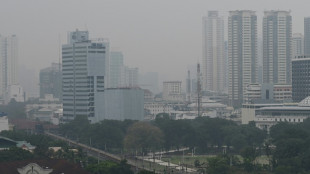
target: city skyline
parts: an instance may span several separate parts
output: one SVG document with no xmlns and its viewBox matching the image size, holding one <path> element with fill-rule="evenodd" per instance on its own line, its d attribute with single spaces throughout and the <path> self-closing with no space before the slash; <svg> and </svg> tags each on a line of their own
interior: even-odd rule
<svg viewBox="0 0 310 174">
<path fill-rule="evenodd" d="M 212 3 L 198 0 L 193 2 L 181 1 L 175 1 L 163 2 L 151 1 L 147 3 L 137 0 L 131 2 L 121 1 L 94 1 L 88 2 L 74 1 L 75 6 L 72 6 L 73 1 L 59 2 L 42 2 L 30 1 L 26 2 L 10 1 L 6 2 L 2 8 L 1 13 L 3 13 L 0 18 L 3 22 L 2 35 L 17 34 L 20 38 L 20 50 L 21 64 L 38 72 L 42 68 L 46 67 L 53 62 L 58 62 L 59 56 L 59 48 L 61 44 L 65 43 L 66 33 L 77 28 L 82 30 L 87 29 L 93 33 L 94 37 L 102 37 L 109 38 L 111 42 L 111 47 L 119 47 L 123 52 L 128 62 L 124 62 L 132 67 L 137 67 L 143 72 L 147 71 L 158 72 L 160 68 L 160 81 L 167 80 L 184 80 L 187 72 L 184 67 L 191 64 L 196 64 L 198 60 L 201 61 L 201 17 L 207 14 L 207 10 L 219 10 L 220 16 L 224 17 L 225 34 L 227 39 L 227 21 L 228 11 L 239 9 L 248 9 L 256 11 L 258 18 L 258 35 L 260 38 L 263 13 L 266 10 L 279 9 L 287 10 L 291 9 L 293 18 L 293 33 L 303 33 L 303 21 L 305 16 L 310 16 L 310 12 L 304 10 L 301 2 L 306 1 L 291 2 L 283 4 L 274 2 L 255 2 L 239 1 L 236 3 L 229 3 L 229 1 L 221 1 Z M 102 16 L 102 22 L 95 21 L 91 16 Z M 30 22 L 34 25 L 28 25 L 25 28 L 26 22 Z M 223 8 L 222 3 L 230 4 Z M 174 66 L 174 72 L 170 71 L 172 66 Z M 41 16 L 35 15 L 44 11 Z M 32 65 L 34 60 L 37 65 Z M 78 13 L 83 10 L 85 13 Z"/>
</svg>

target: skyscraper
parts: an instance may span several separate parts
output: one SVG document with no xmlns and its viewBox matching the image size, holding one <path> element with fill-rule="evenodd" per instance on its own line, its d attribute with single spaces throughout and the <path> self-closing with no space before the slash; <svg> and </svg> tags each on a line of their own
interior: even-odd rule
<svg viewBox="0 0 310 174">
<path fill-rule="evenodd" d="M 301 56 L 292 60 L 292 98 L 294 102 L 299 102 L 303 100 L 305 98 L 309 96 L 310 96 L 310 87 L 309 89 L 310 83 L 310 57 L 305 56 Z"/>
<path fill-rule="evenodd" d="M 18 84 L 18 40 L 15 34 L 11 36 L 5 37 L 0 36 L 0 42 L 1 60 L 0 58 L 1 69 L 0 74 L 1 72 L 0 79 L 0 89 L 1 87 L 0 94 L 2 98 L 4 98 L 9 86 Z"/>
<path fill-rule="evenodd" d="M 305 17 L 304 20 L 304 53 L 306 56 L 310 56 L 310 17 Z"/>
<path fill-rule="evenodd" d="M 291 65 L 292 51 L 291 47 L 292 31 L 292 19 L 289 11 L 265 11 L 263 21 L 263 83 L 284 84 L 291 84 Z"/>
<path fill-rule="evenodd" d="M 65 119 L 70 120 L 74 119 L 77 116 L 87 116 L 91 122 L 96 122 L 102 120 L 104 117 L 104 94 L 106 82 L 106 73 L 107 61 L 109 53 L 109 43 L 104 39 L 89 40 L 88 35 L 88 31 L 78 31 L 69 33 L 68 43 L 62 46 L 62 76 L 63 90 L 62 94 L 63 104 L 63 115 Z"/>
<path fill-rule="evenodd" d="M 231 11 L 228 20 L 228 61 L 229 87 L 228 92 L 230 105 L 238 107 L 242 104 L 243 100 L 243 95 L 245 91 L 247 85 L 256 82 L 257 70 L 257 17 L 254 11 L 246 10 L 241 11 Z"/>
<path fill-rule="evenodd" d="M 121 83 L 121 87 L 138 87 L 139 85 L 139 69 L 137 68 L 132 68 L 125 66 L 123 66 L 122 70 Z"/>
<path fill-rule="evenodd" d="M 300 33 L 294 33 L 292 37 L 292 57 L 293 59 L 299 56 L 303 56 L 304 54 L 304 38 L 302 34 Z"/>
<path fill-rule="evenodd" d="M 123 53 L 119 51 L 112 51 L 110 55 L 110 88 L 116 88 L 121 87 L 121 83 L 122 83 L 121 79 L 122 75 L 122 69 L 124 65 L 123 61 Z"/>
<path fill-rule="evenodd" d="M 202 50 L 203 50 L 202 54 L 203 60 L 202 59 L 203 65 L 202 63 L 203 73 L 203 89 L 208 90 L 220 92 L 224 92 L 225 78 L 225 68 L 226 64 L 224 57 L 224 22 L 223 18 L 218 16 L 218 11 L 209 11 L 208 16 L 204 16 L 202 20 L 203 30 L 203 46 Z"/>
<path fill-rule="evenodd" d="M 51 63 L 53 64 L 49 67 L 40 70 L 40 93 L 40 98 L 44 98 L 46 94 L 52 94 L 53 96 L 53 97 L 61 99 L 62 85 L 62 80 L 61 74 L 62 76 L 61 65 L 58 63 Z"/>
</svg>

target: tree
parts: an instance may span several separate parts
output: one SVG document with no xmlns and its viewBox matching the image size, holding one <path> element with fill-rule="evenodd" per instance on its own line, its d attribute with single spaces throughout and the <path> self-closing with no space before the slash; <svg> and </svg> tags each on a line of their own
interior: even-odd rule
<svg viewBox="0 0 310 174">
<path fill-rule="evenodd" d="M 210 174 L 228 174 L 229 170 L 229 167 L 227 159 L 222 157 L 212 157 L 214 158 L 209 158 L 208 161 L 207 173 Z"/>
<path fill-rule="evenodd" d="M 128 130 L 124 140 L 125 147 L 128 149 L 142 149 L 144 150 L 149 149 L 153 149 L 153 150 L 161 148 L 163 144 L 164 140 L 164 136 L 161 130 L 157 127 L 147 123 L 143 122 L 137 122 L 128 128 Z"/>
</svg>

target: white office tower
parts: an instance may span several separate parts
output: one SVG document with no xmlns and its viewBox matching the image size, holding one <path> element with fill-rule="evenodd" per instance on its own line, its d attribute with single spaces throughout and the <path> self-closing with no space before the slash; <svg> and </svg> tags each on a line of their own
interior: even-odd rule
<svg viewBox="0 0 310 174">
<path fill-rule="evenodd" d="M 109 48 L 109 42 L 103 39 L 89 40 L 88 31 L 79 31 L 78 30 L 69 33 L 68 43 L 62 46 L 62 74 L 63 90 L 62 94 L 63 98 L 63 115 L 64 119 L 71 120 L 78 116 L 87 116 L 92 123 L 100 121 L 104 118 L 104 93 L 106 82 L 106 71 Z"/>
<path fill-rule="evenodd" d="M 247 84 L 256 83 L 257 69 L 257 17 L 254 11 L 245 10 L 241 11 L 231 11 L 228 20 L 228 62 L 229 66 L 228 70 L 229 87 L 228 91 L 229 95 L 229 101 L 231 106 L 240 107 L 243 101 L 243 95 L 245 92 Z"/>
<path fill-rule="evenodd" d="M 224 52 L 224 22 L 223 18 L 218 16 L 218 11 L 209 11 L 208 16 L 204 16 L 202 21 L 203 29 L 203 37 L 202 41 L 203 45 L 202 51 L 203 49 L 202 58 L 203 58 L 202 62 L 203 74 L 202 72 L 203 78 L 203 89 L 212 91 L 223 92 L 225 83 L 225 72 L 226 64 Z"/>
<path fill-rule="evenodd" d="M 265 11 L 263 21 L 263 64 L 263 83 L 284 84 L 291 84 L 291 67 L 292 49 L 291 45 L 292 33 L 292 18 L 289 11 Z"/>
<path fill-rule="evenodd" d="M 0 88 L 1 88 L 0 93 L 1 98 L 3 99 L 8 98 L 5 96 L 8 91 L 8 87 L 11 85 L 15 85 L 18 84 L 18 40 L 15 34 L 11 36 L 5 37 L 0 36 L 1 53 L 0 65 L 1 63 Z"/>
<path fill-rule="evenodd" d="M 303 56 L 304 54 L 304 36 L 300 33 L 294 33 L 292 37 L 292 57 L 293 59 L 299 56 Z"/>
</svg>

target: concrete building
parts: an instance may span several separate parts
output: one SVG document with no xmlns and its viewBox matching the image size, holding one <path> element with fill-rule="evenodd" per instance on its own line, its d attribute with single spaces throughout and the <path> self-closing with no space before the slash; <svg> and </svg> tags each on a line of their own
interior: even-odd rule
<svg viewBox="0 0 310 174">
<path fill-rule="evenodd" d="M 124 61 L 123 54 L 121 51 L 111 51 L 110 56 L 110 86 L 108 87 L 113 88 L 117 88 L 121 87 L 122 81 L 121 79 L 122 75 L 122 69 L 124 65 Z"/>
<path fill-rule="evenodd" d="M 269 131 L 272 126 L 280 122 L 299 123 L 310 117 L 310 97 L 307 97 L 297 105 L 293 106 L 292 105 L 288 106 L 282 106 L 264 107 L 257 109 L 254 120 L 255 123 L 258 128 Z"/>
<path fill-rule="evenodd" d="M 292 57 L 293 59 L 299 56 L 303 56 L 304 54 L 304 36 L 300 33 L 294 33 L 292 37 Z"/>
<path fill-rule="evenodd" d="M 46 94 L 52 94 L 53 96 L 53 97 L 61 99 L 62 95 L 61 93 L 62 91 L 62 77 L 61 64 L 57 63 L 52 63 L 52 65 L 51 66 L 40 70 L 39 78 L 40 80 L 40 98 L 44 98 Z"/>
<path fill-rule="evenodd" d="M 183 102 L 184 100 L 184 95 L 182 94 L 181 85 L 182 82 L 180 81 L 166 81 L 164 82 L 163 83 L 163 89 L 162 98 L 164 101 L 175 102 Z"/>
<path fill-rule="evenodd" d="M 19 85 L 9 85 L 7 89 L 5 101 L 5 104 L 7 104 L 13 99 L 17 102 L 24 102 L 25 100 L 25 96 L 23 90 L 23 88 Z"/>
<path fill-rule="evenodd" d="M 121 80 L 122 82 L 121 87 L 139 87 L 139 69 L 137 68 L 132 68 L 125 66 L 123 66 L 122 71 L 122 75 Z"/>
<path fill-rule="evenodd" d="M 292 60 L 292 97 L 294 102 L 299 102 L 305 98 L 306 96 L 310 96 L 310 57 L 303 56 Z"/>
<path fill-rule="evenodd" d="M 64 119 L 71 120 L 78 116 L 87 116 L 92 123 L 100 121 L 104 118 L 104 91 L 108 81 L 107 75 L 109 74 L 107 66 L 109 63 L 109 42 L 105 39 L 101 39 L 89 40 L 88 35 L 88 31 L 79 31 L 77 30 L 68 34 L 68 43 L 62 46 L 62 79 L 63 89 L 62 93 L 63 105 L 63 115 Z"/>
<path fill-rule="evenodd" d="M 152 101 L 150 102 L 145 102 L 144 105 L 144 109 L 147 110 L 147 113 L 153 116 L 155 116 L 160 113 L 166 113 L 170 115 L 174 110 L 173 108 L 173 104 L 165 102 Z"/>
<path fill-rule="evenodd" d="M 274 103 L 268 104 L 264 103 L 262 104 L 243 104 L 241 110 L 241 123 L 244 124 L 248 124 L 250 122 L 255 120 L 255 115 L 256 117 L 257 111 L 258 109 L 264 107 L 270 107 L 283 106 L 283 104 L 278 103 Z"/>
<path fill-rule="evenodd" d="M 127 119 L 136 120 L 143 120 L 144 118 L 144 92 L 142 89 L 138 88 L 110 88 L 105 90 L 104 95 L 105 100 L 104 101 L 104 107 L 105 105 L 104 114 L 104 118 L 102 119 L 123 120 Z"/>
<path fill-rule="evenodd" d="M 17 85 L 18 83 L 18 40 L 16 35 L 6 37 L 0 36 L 0 63 L 1 67 L 0 76 L 0 97 L 5 100 L 8 87 L 11 85 Z"/>
<path fill-rule="evenodd" d="M 226 64 L 224 52 L 224 22 L 223 18 L 219 16 L 218 11 L 209 11 L 207 16 L 202 17 L 203 32 L 202 30 L 203 35 L 202 44 L 203 42 L 202 51 L 203 49 L 202 56 L 202 62 L 203 90 L 209 90 L 219 92 L 223 92 L 225 87 L 225 82 L 226 76 L 225 72 Z"/>
<path fill-rule="evenodd" d="M 8 118 L 6 113 L 1 112 L 0 115 L 0 132 L 4 131 L 9 130 L 9 125 Z"/>
<path fill-rule="evenodd" d="M 305 17 L 304 20 L 304 53 L 306 56 L 310 56 L 310 17 Z"/>
<path fill-rule="evenodd" d="M 243 101 L 243 95 L 245 91 L 247 85 L 252 83 L 256 83 L 257 69 L 257 17 L 254 11 L 246 10 L 241 11 L 230 11 L 228 21 L 228 60 L 229 86 L 228 92 L 229 96 L 229 105 L 237 107 L 240 107 Z"/>
<path fill-rule="evenodd" d="M 263 83 L 284 84 L 291 84 L 291 69 L 292 49 L 291 45 L 292 39 L 292 18 L 289 11 L 265 11 L 263 21 Z"/>
<path fill-rule="evenodd" d="M 283 85 L 275 84 L 277 85 L 269 84 L 249 84 L 246 89 L 246 91 L 244 97 L 244 103 L 272 103 L 276 102 L 277 103 L 290 102 L 292 99 L 292 86 L 290 85 Z"/>
</svg>

